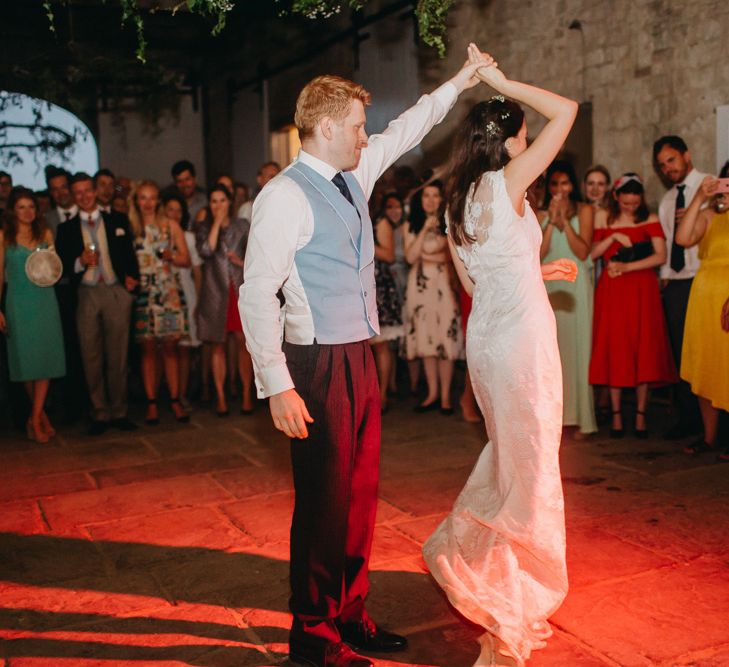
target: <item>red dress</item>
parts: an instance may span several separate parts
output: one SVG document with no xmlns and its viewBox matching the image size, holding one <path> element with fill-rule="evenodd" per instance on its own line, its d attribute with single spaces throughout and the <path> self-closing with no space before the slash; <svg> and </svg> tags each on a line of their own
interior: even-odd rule
<svg viewBox="0 0 729 667">
<path fill-rule="evenodd" d="M 589 374 L 589 384 L 617 387 L 633 387 L 645 383 L 656 385 L 673 383 L 678 380 L 669 345 L 657 274 L 653 268 L 625 273 L 615 278 L 610 277 L 607 270 L 603 271 L 597 285 L 594 308 L 592 353 Z M 649 240 L 653 237 L 665 238 L 659 221 L 618 228 L 630 238 L 633 244 Z M 622 246 L 616 240 L 602 256 L 606 264 Z M 595 229 L 593 242 L 599 242 L 617 229 Z"/>
</svg>

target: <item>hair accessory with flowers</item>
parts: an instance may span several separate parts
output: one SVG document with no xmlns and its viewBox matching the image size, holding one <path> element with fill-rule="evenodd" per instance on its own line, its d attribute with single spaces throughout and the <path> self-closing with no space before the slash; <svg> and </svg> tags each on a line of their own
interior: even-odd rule
<svg viewBox="0 0 729 667">
<path fill-rule="evenodd" d="M 505 102 L 505 97 L 502 95 L 495 95 L 490 98 L 490 102 L 491 101 Z"/>
<path fill-rule="evenodd" d="M 493 121 L 489 121 L 486 126 L 486 132 L 487 136 L 492 137 L 497 135 L 499 131 L 498 125 Z"/>
</svg>

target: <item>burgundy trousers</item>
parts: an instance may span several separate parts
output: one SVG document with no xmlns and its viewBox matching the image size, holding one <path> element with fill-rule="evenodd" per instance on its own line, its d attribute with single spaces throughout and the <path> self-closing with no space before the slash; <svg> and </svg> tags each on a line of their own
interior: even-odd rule
<svg viewBox="0 0 729 667">
<path fill-rule="evenodd" d="M 380 401 L 376 368 L 369 344 L 362 342 L 333 345 L 296 345 L 284 343 L 283 349 L 296 390 L 305 402 L 314 423 L 308 425 L 309 437 L 303 440 L 292 440 L 291 446 L 295 495 L 295 505 L 291 530 L 290 574 L 291 588 L 290 608 L 294 616 L 291 640 L 326 644 L 340 641 L 336 623 L 358 621 L 364 614 L 364 601 L 368 591 L 368 567 L 376 515 L 381 423 Z"/>
</svg>

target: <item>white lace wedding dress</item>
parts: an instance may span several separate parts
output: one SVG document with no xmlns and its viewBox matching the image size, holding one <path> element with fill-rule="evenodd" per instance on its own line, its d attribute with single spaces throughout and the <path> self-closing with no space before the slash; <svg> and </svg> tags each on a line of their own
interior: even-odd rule
<svg viewBox="0 0 729 667">
<path fill-rule="evenodd" d="M 472 185 L 465 207 L 465 229 L 476 241 L 457 250 L 475 284 L 467 338 L 467 360 L 474 389 L 490 437 L 452 511 L 422 547 L 429 568 L 455 608 L 487 631 L 481 638 L 482 652 L 476 665 L 523 665 L 533 649 L 541 648 L 551 631 L 547 618 L 559 607 L 567 592 L 564 509 L 558 457 L 562 414 L 562 380 L 554 317 L 541 276 L 539 251 L 542 233 L 528 202 L 522 218 L 515 212 L 507 193 L 504 172 L 485 172 L 475 193 Z"/>
</svg>

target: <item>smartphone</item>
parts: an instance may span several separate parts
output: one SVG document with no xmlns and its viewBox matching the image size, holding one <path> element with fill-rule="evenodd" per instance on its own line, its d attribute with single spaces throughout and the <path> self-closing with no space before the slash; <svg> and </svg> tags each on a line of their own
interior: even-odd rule
<svg viewBox="0 0 729 667">
<path fill-rule="evenodd" d="M 717 186 L 716 193 L 729 193 L 729 178 L 718 178 L 717 181 Z"/>
</svg>

